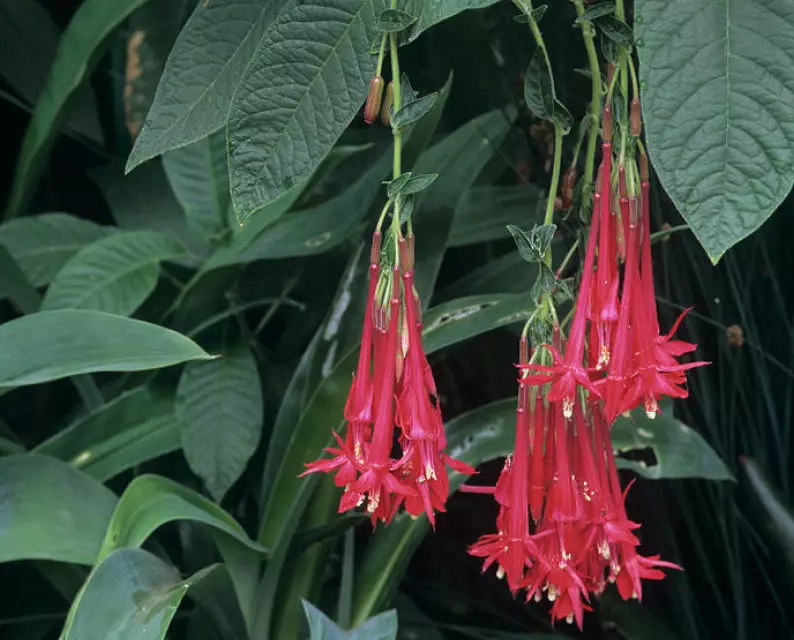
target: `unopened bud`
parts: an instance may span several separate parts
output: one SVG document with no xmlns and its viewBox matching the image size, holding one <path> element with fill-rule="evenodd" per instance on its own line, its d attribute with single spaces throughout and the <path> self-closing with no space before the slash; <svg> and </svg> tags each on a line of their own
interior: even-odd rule
<svg viewBox="0 0 794 640">
<path fill-rule="evenodd" d="M 612 114 L 611 107 L 607 104 L 604 108 L 602 116 L 602 126 L 603 130 L 602 135 L 604 142 L 612 143 Z"/>
<path fill-rule="evenodd" d="M 649 166 L 648 159 L 647 155 L 643 153 L 644 154 L 640 154 L 640 172 L 641 180 L 644 184 L 649 182 Z"/>
<path fill-rule="evenodd" d="M 635 97 L 631 102 L 630 111 L 630 127 L 631 135 L 638 138 L 642 132 L 642 120 L 639 99 Z"/>
<path fill-rule="evenodd" d="M 382 236 L 379 230 L 373 233 L 371 248 L 370 260 L 370 264 L 378 264 L 380 259 L 381 243 Z"/>
<path fill-rule="evenodd" d="M 520 338 L 519 349 L 519 362 L 521 365 L 525 365 L 529 363 L 529 345 L 527 337 L 524 336 Z"/>
<path fill-rule="evenodd" d="M 621 198 L 625 198 L 628 194 L 627 189 L 626 175 L 624 166 L 621 164 L 619 167 L 619 193 Z"/>
<path fill-rule="evenodd" d="M 408 233 L 406 237 L 406 268 L 413 270 L 415 265 L 415 237 L 413 233 Z"/>
<path fill-rule="evenodd" d="M 614 63 L 609 62 L 607 69 L 607 90 L 612 84 L 614 79 L 615 67 Z"/>
<path fill-rule="evenodd" d="M 392 80 L 387 85 L 380 113 L 381 121 L 384 126 L 389 127 L 390 125 L 390 111 L 394 101 L 394 86 Z"/>
<path fill-rule="evenodd" d="M 383 88 L 384 80 L 380 75 L 376 75 L 371 80 L 364 111 L 364 119 L 369 125 L 377 118 L 380 112 L 383 93 Z"/>
<path fill-rule="evenodd" d="M 575 168 L 571 167 L 566 172 L 563 179 L 562 190 L 562 208 L 566 209 L 571 205 L 573 198 L 573 193 L 577 177 Z"/>
</svg>

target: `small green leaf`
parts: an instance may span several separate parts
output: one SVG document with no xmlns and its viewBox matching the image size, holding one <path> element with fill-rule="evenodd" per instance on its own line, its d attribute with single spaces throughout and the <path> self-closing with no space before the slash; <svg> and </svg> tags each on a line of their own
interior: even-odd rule
<svg viewBox="0 0 794 640">
<path fill-rule="evenodd" d="M 688 478 L 702 478 L 714 480 L 733 480 L 733 476 L 718 455 L 698 433 L 673 417 L 673 402 L 663 401 L 660 405 L 660 414 L 654 419 L 648 419 L 642 406 L 633 411 L 630 418 L 618 417 L 612 428 L 612 446 L 621 454 L 637 450 L 652 449 L 657 463 L 650 465 L 642 460 L 628 459 L 620 456 L 617 461 L 619 467 L 630 469 L 646 478 L 655 479 Z"/>
<path fill-rule="evenodd" d="M 537 117 L 547 120 L 552 120 L 555 109 L 555 97 L 552 77 L 541 50 L 537 49 L 534 54 L 525 73 L 524 84 L 524 98 L 527 108 Z"/>
<path fill-rule="evenodd" d="M 391 200 L 401 193 L 405 186 L 411 178 L 411 172 L 405 172 L 396 178 L 388 182 L 387 189 L 387 195 Z"/>
<path fill-rule="evenodd" d="M 104 533 L 117 500 L 114 494 L 95 480 L 65 463 L 43 455 L 21 454 L 0 458 L 0 523 L 0 563 L 26 559 L 41 559 L 87 565 L 93 564 L 99 551 Z"/>
<path fill-rule="evenodd" d="M 607 61 L 615 63 L 619 62 L 620 57 L 623 51 L 623 48 L 618 46 L 611 38 L 607 37 L 605 33 L 601 31 L 599 39 L 599 44 L 600 50 L 603 56 Z"/>
<path fill-rule="evenodd" d="M 538 253 L 533 245 L 530 234 L 516 226 L 509 224 L 505 226 L 510 233 L 522 258 L 527 262 L 533 263 L 541 260 L 543 256 Z"/>
<path fill-rule="evenodd" d="M 613 15 L 605 15 L 594 22 L 602 31 L 605 36 L 620 47 L 631 47 L 634 41 L 631 27 L 623 21 Z"/>
<path fill-rule="evenodd" d="M 400 225 L 405 224 L 411 217 L 413 213 L 415 206 L 415 198 L 412 196 L 408 196 L 403 199 L 401 203 L 400 214 Z"/>
<path fill-rule="evenodd" d="M 574 122 L 573 117 L 566 107 L 557 99 L 554 100 L 554 111 L 552 119 L 555 125 L 559 126 L 561 128 L 563 135 L 567 135 L 573 126 Z"/>
<path fill-rule="evenodd" d="M 72 604 L 61 636 L 62 640 L 86 640 L 90 638 L 102 638 L 124 640 L 164 640 L 170 624 L 182 600 L 192 585 L 201 580 L 211 572 L 219 569 L 221 565 L 212 565 L 183 580 L 177 570 L 149 552 L 139 549 L 120 549 L 105 558 L 92 572 Z"/>
<path fill-rule="evenodd" d="M 533 246 L 541 256 L 544 256 L 550 246 L 557 228 L 553 223 L 534 226 L 530 235 L 530 240 Z"/>
<path fill-rule="evenodd" d="M 417 21 L 416 17 L 402 11 L 395 9 L 387 9 L 379 15 L 377 24 L 379 31 L 386 33 L 394 33 L 402 31 L 413 24 Z"/>
<path fill-rule="evenodd" d="M 538 276 L 530 291 L 529 297 L 533 301 L 539 301 L 544 295 L 551 294 L 555 286 L 556 281 L 553 271 L 544 263 L 540 261 Z"/>
<path fill-rule="evenodd" d="M 156 529 L 169 522 L 187 520 L 205 524 L 231 537 L 254 551 L 265 552 L 263 548 L 251 541 L 239 523 L 221 508 L 206 498 L 184 486 L 166 478 L 154 475 L 137 476 L 127 487 L 119 501 L 108 525 L 99 555 L 99 562 L 116 549 L 141 546 Z"/>
<path fill-rule="evenodd" d="M 8 250 L 32 284 L 37 287 L 49 284 L 67 261 L 84 247 L 116 231 L 114 227 L 102 226 L 65 213 L 44 213 L 33 216 L 10 220 L 0 225 L 0 241 Z"/>
<path fill-rule="evenodd" d="M 159 262 L 188 255 L 185 247 L 175 239 L 155 231 L 131 231 L 117 233 L 101 239 L 83 248 L 68 261 L 56 275 L 43 301 L 42 311 L 73 308 L 89 309 L 122 315 L 132 315 L 153 291 L 159 275 Z"/>
<path fill-rule="evenodd" d="M 516 16 L 514 16 L 513 20 L 519 23 L 529 23 L 530 19 L 535 23 L 539 23 L 544 16 L 548 7 L 547 5 L 540 5 L 539 7 L 533 8 L 529 16 L 526 14 L 522 13 Z"/>
<path fill-rule="evenodd" d="M 408 75 L 404 72 L 401 73 L 401 96 L 403 104 L 411 103 L 417 99 L 418 95 L 412 86 Z"/>
<path fill-rule="evenodd" d="M 612 0 L 606 0 L 596 4 L 592 4 L 587 6 L 582 14 L 575 19 L 575 24 L 580 24 L 585 21 L 592 21 L 607 15 L 613 14 L 615 10 L 615 2 Z"/>
<path fill-rule="evenodd" d="M 398 631 L 398 619 L 396 610 L 386 611 L 365 621 L 351 631 L 346 631 L 336 624 L 321 611 L 306 600 L 302 600 L 302 604 L 309 628 L 310 633 L 309 640 L 396 640 Z"/>
<path fill-rule="evenodd" d="M 189 363 L 184 369 L 179 382 L 175 410 L 178 421 L 184 453 L 192 470 L 201 478 L 216 501 L 220 502 L 227 491 L 241 475 L 260 441 L 263 421 L 263 399 L 256 363 L 248 347 L 242 343 L 231 348 L 213 361 Z"/>
<path fill-rule="evenodd" d="M 425 116 L 433 107 L 438 97 L 438 92 L 434 92 L 410 102 L 402 105 L 398 111 L 391 116 L 391 126 L 396 129 L 403 128 L 415 123 Z"/>
<path fill-rule="evenodd" d="M 387 193 L 389 198 L 394 198 L 399 195 L 406 196 L 415 194 L 425 190 L 432 185 L 438 177 L 438 174 L 432 174 L 412 175 L 409 171 L 389 183 Z M 404 175 L 408 177 L 403 179 Z"/>
<path fill-rule="evenodd" d="M 169 366 L 190 360 L 210 359 L 209 355 L 185 336 L 160 326 L 103 312 L 71 309 L 34 313 L 0 325 L 0 388 L 10 388 L 41 383 L 84 373 L 103 371 L 139 371 Z"/>
</svg>

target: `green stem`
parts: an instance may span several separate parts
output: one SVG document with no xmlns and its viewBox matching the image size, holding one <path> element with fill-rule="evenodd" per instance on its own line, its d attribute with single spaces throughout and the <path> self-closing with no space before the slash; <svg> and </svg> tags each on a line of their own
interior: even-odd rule
<svg viewBox="0 0 794 640">
<path fill-rule="evenodd" d="M 596 147 L 599 130 L 599 115 L 601 107 L 602 90 L 600 68 L 594 40 L 594 28 L 590 22 L 585 21 L 581 26 L 583 38 L 588 58 L 592 80 L 591 104 L 590 108 L 591 118 L 585 163 L 585 168 L 582 185 L 582 193 L 588 193 L 593 180 Z M 582 16 L 585 10 L 583 0 L 573 0 L 578 16 Z"/>
<path fill-rule="evenodd" d="M 377 63 L 375 76 L 381 76 L 383 63 L 385 55 L 387 38 L 385 33 L 382 38 L 378 59 Z"/>
<path fill-rule="evenodd" d="M 401 104 L 401 80 L 398 53 L 397 36 L 393 32 L 389 37 L 390 41 L 390 55 L 392 71 L 393 95 L 393 106 L 395 114 L 399 109 Z M 394 147 L 393 154 L 393 180 L 401 175 L 402 134 L 399 128 L 393 128 Z M 395 264 L 399 264 L 399 246 L 396 241 L 400 234 L 400 216 L 402 205 L 402 196 L 396 196 L 392 221 L 391 230 L 395 237 Z"/>
<path fill-rule="evenodd" d="M 629 68 L 632 85 L 633 93 L 633 97 L 638 98 L 640 97 L 637 77 L 634 63 L 632 58 L 628 55 L 628 68 Z"/>
<path fill-rule="evenodd" d="M 544 224 L 548 225 L 552 224 L 554 215 L 555 202 L 559 184 L 561 166 L 562 146 L 562 142 L 563 134 L 562 129 L 559 125 L 555 124 L 555 141 L 553 169 L 551 181 L 549 188 L 548 197 L 544 219 Z M 549 268 L 552 264 L 552 256 L 551 247 L 549 246 L 544 257 L 545 263 Z"/>
</svg>

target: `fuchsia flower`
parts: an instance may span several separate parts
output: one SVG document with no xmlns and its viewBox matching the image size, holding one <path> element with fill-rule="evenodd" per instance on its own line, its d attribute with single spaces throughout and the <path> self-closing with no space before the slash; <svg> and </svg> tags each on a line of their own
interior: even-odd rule
<svg viewBox="0 0 794 640">
<path fill-rule="evenodd" d="M 336 472 L 335 483 L 344 489 L 339 508 L 340 513 L 364 505 L 374 524 L 379 520 L 389 523 L 402 505 L 413 517 L 425 513 L 434 527 L 436 511 L 444 511 L 449 489 L 447 466 L 460 473 L 470 475 L 477 472 L 468 465 L 450 458 L 444 451 L 446 439 L 433 376 L 422 347 L 419 299 L 413 285 L 413 239 L 410 235 L 408 244 L 401 240 L 402 268 L 393 268 L 387 309 L 376 297 L 379 276 L 380 233 L 373 236 L 367 309 L 362 335 L 358 366 L 350 389 L 344 413 L 347 424 L 345 439 L 334 433 L 338 446 L 325 449 L 333 457 L 309 463 L 303 475 L 314 472 Z M 396 441 L 403 453 L 396 458 L 391 455 Z"/>
</svg>

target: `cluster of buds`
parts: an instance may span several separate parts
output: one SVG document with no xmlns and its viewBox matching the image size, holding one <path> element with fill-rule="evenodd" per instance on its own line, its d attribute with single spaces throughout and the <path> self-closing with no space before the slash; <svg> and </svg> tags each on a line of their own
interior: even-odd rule
<svg viewBox="0 0 794 640">
<path fill-rule="evenodd" d="M 334 432 L 338 446 L 326 450 L 332 457 L 307 464 L 307 472 L 335 472 L 335 483 L 344 490 L 339 506 L 339 513 L 365 505 L 374 525 L 379 520 L 389 523 L 402 504 L 410 515 L 417 516 L 424 512 L 434 526 L 436 511 L 443 511 L 449 492 L 447 466 L 467 475 L 475 473 L 474 469 L 449 457 L 444 451 L 446 444 L 445 432 L 434 379 L 423 349 L 421 335 L 422 327 L 420 301 L 414 286 L 414 238 L 412 234 L 398 240 L 400 259 L 388 272 L 383 272 L 380 265 L 381 234 L 377 232 L 373 235 L 368 296 L 358 364 L 349 393 L 344 414 L 347 425 L 344 439 Z"/>
<path fill-rule="evenodd" d="M 371 124 L 377 120 L 379 116 L 382 124 L 386 127 L 390 127 L 390 112 L 393 104 L 394 96 L 394 86 L 392 81 L 389 82 L 384 93 L 384 79 L 378 74 L 371 79 L 368 93 L 364 108 L 364 119 L 367 124 Z"/>
</svg>

